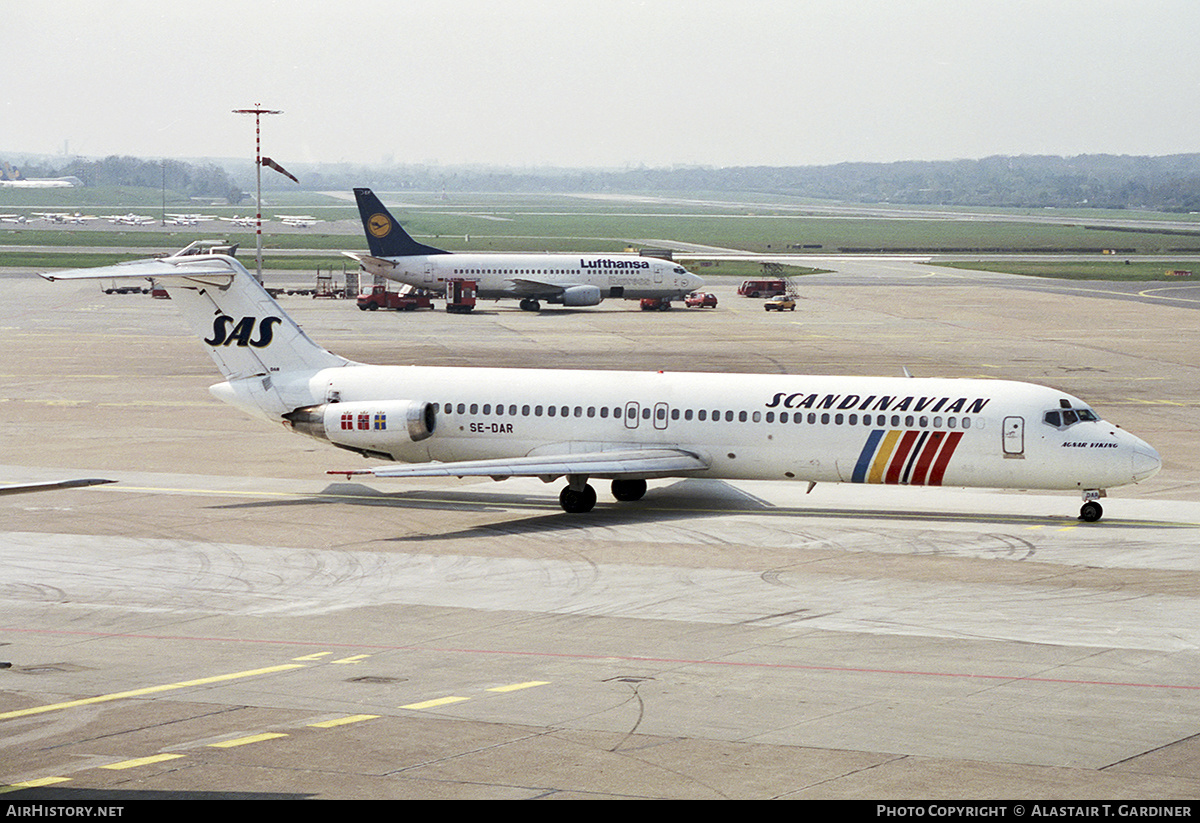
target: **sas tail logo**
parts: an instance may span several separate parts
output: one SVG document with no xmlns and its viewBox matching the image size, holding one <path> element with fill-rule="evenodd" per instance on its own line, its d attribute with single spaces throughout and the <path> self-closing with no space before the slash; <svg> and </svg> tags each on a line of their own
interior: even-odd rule
<svg viewBox="0 0 1200 823">
<path fill-rule="evenodd" d="M 368 230 L 372 236 L 378 239 L 382 239 L 388 235 L 392 229 L 392 221 L 385 213 L 377 213 L 368 217 L 367 224 Z"/>
<path fill-rule="evenodd" d="M 877 429 L 872 431 L 856 463 L 852 478 L 854 483 L 872 483 L 940 486 L 949 462 L 963 435 L 961 431 L 950 432 L 910 430 L 906 431 Z"/>
<path fill-rule="evenodd" d="M 259 320 L 253 317 L 244 317 L 236 321 L 230 316 L 222 314 L 214 318 L 212 339 L 206 337 L 203 341 L 213 347 L 235 345 L 242 347 L 266 348 L 273 341 L 273 326 L 282 323 L 281 317 L 271 316 Z M 258 336 L 253 337 L 257 326 Z"/>
</svg>

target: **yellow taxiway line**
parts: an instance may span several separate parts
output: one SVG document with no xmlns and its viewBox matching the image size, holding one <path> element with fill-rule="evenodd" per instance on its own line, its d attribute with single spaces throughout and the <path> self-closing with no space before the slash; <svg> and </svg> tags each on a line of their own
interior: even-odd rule
<svg viewBox="0 0 1200 823">
<path fill-rule="evenodd" d="M 36 715 L 49 712 L 160 693 L 168 691 L 228 681 L 300 668 L 305 668 L 300 664 L 286 664 L 282 665 L 156 686 L 148 687 L 59 703 L 0 713 L 0 720 Z"/>
</svg>

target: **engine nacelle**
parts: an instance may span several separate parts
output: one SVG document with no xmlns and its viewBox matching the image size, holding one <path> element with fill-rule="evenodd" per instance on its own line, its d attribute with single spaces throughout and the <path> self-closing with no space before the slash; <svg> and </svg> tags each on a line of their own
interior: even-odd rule
<svg viewBox="0 0 1200 823">
<path fill-rule="evenodd" d="M 601 290 L 598 286 L 590 285 L 577 285 L 565 289 L 562 295 L 562 306 L 591 306 L 598 305 L 602 300 Z"/>
<path fill-rule="evenodd" d="M 299 408 L 283 416 L 292 429 L 300 433 L 353 449 L 390 453 L 393 446 L 409 442 L 417 442 L 432 436 L 436 427 L 437 404 L 419 401 L 399 400 L 395 401 L 332 403 Z"/>
</svg>

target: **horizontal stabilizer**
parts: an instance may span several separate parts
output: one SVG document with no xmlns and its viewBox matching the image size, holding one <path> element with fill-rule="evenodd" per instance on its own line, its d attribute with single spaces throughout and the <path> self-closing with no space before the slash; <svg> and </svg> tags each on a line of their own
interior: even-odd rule
<svg viewBox="0 0 1200 823">
<path fill-rule="evenodd" d="M 398 264 L 398 260 L 392 260 L 354 252 L 342 251 L 343 255 L 355 260 L 369 269 L 394 269 Z"/>
<path fill-rule="evenodd" d="M 129 261 L 109 266 L 44 273 L 40 276 L 50 281 L 115 279 L 138 278 L 170 279 L 187 278 L 208 285 L 228 285 L 238 271 L 233 267 L 238 264 L 223 255 L 205 255 L 174 258 L 158 258 Z"/>
</svg>

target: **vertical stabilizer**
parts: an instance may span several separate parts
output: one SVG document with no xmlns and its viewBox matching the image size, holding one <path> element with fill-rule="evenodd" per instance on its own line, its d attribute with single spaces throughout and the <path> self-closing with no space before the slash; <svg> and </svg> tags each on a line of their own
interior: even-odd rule
<svg viewBox="0 0 1200 823">
<path fill-rule="evenodd" d="M 252 377 L 277 375 L 353 365 L 350 361 L 328 351 L 311 340 L 237 260 L 222 254 L 144 260 L 93 269 L 83 269 L 43 275 L 51 280 L 152 278 L 164 287 L 224 377 L 231 381 Z"/>
<path fill-rule="evenodd" d="M 421 255 L 447 254 L 448 252 L 417 242 L 406 232 L 372 191 L 366 188 L 356 188 L 354 190 L 371 256 L 380 258 L 403 257 Z"/>
</svg>

